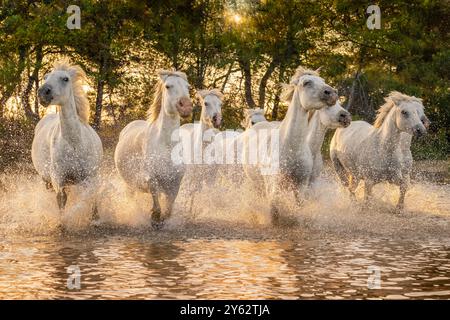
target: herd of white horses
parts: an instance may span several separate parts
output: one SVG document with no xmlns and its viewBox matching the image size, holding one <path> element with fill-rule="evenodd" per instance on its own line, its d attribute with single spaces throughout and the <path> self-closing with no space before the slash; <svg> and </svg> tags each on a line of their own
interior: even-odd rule
<svg viewBox="0 0 450 320">
<path fill-rule="evenodd" d="M 223 94 L 217 89 L 197 91 L 201 109 L 199 125 L 187 124 L 180 127 L 180 119 L 192 115 L 193 105 L 190 96 L 188 79 L 183 72 L 162 70 L 158 72 L 159 79 L 156 85 L 154 101 L 150 107 L 148 120 L 138 120 L 130 123 L 121 131 L 114 155 L 115 166 L 120 176 L 132 190 L 151 193 L 151 225 L 158 226 L 169 216 L 186 172 L 194 172 L 189 177 L 194 179 L 196 169 L 205 169 L 205 165 L 178 163 L 174 162 L 172 156 L 174 147 L 173 132 L 178 129 L 181 134 L 188 134 L 197 148 L 203 149 L 208 144 L 194 133 L 215 129 L 216 139 L 211 142 L 228 140 L 226 144 L 240 144 L 242 148 L 241 169 L 255 188 L 268 198 L 273 223 L 278 224 L 283 195 L 287 192 L 292 192 L 300 206 L 305 197 L 305 193 L 319 176 L 322 169 L 321 149 L 327 129 L 336 129 L 330 148 L 331 161 L 340 180 L 353 196 L 360 181 L 364 180 L 364 199 L 368 201 L 375 183 L 387 182 L 400 186 L 400 195 L 396 209 L 402 212 L 413 160 L 410 149 L 412 136 L 425 134 L 430 123 L 424 113 L 424 107 L 421 99 L 392 91 L 385 99 L 385 104 L 380 107 L 374 125 L 361 121 L 351 121 L 351 115 L 339 104 L 337 91 L 325 82 L 318 72 L 298 67 L 289 84 L 283 84 L 282 99 L 289 103 L 287 113 L 282 121 L 267 121 L 261 109 L 247 109 L 242 124 L 245 130 L 228 137 L 221 131 Z M 89 106 L 86 94 L 82 87 L 86 76 L 82 69 L 65 59 L 56 63 L 37 92 L 42 106 L 57 105 L 57 113 L 45 115 L 36 126 L 32 149 L 32 160 L 37 171 L 48 187 L 54 189 L 60 210 L 64 210 L 67 200 L 67 189 L 70 185 L 97 180 L 103 154 L 101 139 L 89 125 Z M 278 133 L 279 145 L 277 152 L 279 167 L 276 173 L 262 175 L 258 163 L 249 162 L 250 132 L 275 129 Z M 217 170 L 216 166 L 210 164 L 211 177 Z M 194 183 L 199 187 L 202 181 Z M 268 152 L 269 162 L 272 153 Z"/>
</svg>

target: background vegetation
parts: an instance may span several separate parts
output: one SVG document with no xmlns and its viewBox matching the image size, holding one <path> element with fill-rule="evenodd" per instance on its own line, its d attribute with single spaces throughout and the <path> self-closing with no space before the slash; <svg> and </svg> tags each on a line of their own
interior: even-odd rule
<svg viewBox="0 0 450 320">
<path fill-rule="evenodd" d="M 86 70 L 90 83 L 89 93 L 92 109 L 92 125 L 100 132 L 108 147 L 112 147 L 121 128 L 132 119 L 143 118 L 151 100 L 156 68 L 175 68 L 186 72 L 194 88 L 218 87 L 225 92 L 224 118 L 225 128 L 238 128 L 244 108 L 263 107 L 269 120 L 282 119 L 288 106 L 281 103 L 278 83 L 287 81 L 299 64 L 313 68 L 322 67 L 322 76 L 339 89 L 342 102 L 356 118 L 372 121 L 377 108 L 390 90 L 397 90 L 423 98 L 427 113 L 432 121 L 431 135 L 413 145 L 416 158 L 440 159 L 448 157 L 450 142 L 450 32 L 450 2 L 446 0 L 376 1 L 381 9 L 381 29 L 370 30 L 366 25 L 368 1 L 342 0 L 173 0 L 158 1 L 114 0 L 109 1 L 75 0 L 64 1 L 2 0 L 0 7 L 0 168 L 31 158 L 29 154 L 35 122 L 46 113 L 36 99 L 37 88 L 54 60 L 67 55 Z M 68 5 L 78 5 L 81 9 L 81 29 L 69 30 L 66 25 Z"/>
</svg>

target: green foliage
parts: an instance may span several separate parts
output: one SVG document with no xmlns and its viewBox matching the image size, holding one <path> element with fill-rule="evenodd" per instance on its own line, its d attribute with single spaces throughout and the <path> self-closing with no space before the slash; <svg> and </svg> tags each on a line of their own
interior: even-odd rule
<svg viewBox="0 0 450 320">
<path fill-rule="evenodd" d="M 321 75 L 330 83 L 338 88 L 344 102 L 356 118 L 372 122 L 377 108 L 392 89 L 423 98 L 427 114 L 432 122 L 429 136 L 414 143 L 413 152 L 417 158 L 448 158 L 450 142 L 450 36 L 449 31 L 450 5 L 448 1 L 431 0 L 395 1 L 381 0 L 377 2 L 381 10 L 381 30 L 369 30 L 366 25 L 368 1 L 350 0 L 178 0 L 156 1 L 121 0 L 103 1 L 82 0 L 72 1 L 64 0 L 46 1 L 2 0 L 0 8 L 0 119 L 5 112 L 6 102 L 18 98 L 27 95 L 34 101 L 35 90 L 25 90 L 27 83 L 37 86 L 52 62 L 62 55 L 69 56 L 87 71 L 92 89 L 89 93 L 96 119 L 119 130 L 127 122 L 144 116 L 152 97 L 156 68 L 175 68 L 185 71 L 195 88 L 218 87 L 225 91 L 224 118 L 226 128 L 239 128 L 243 109 L 249 106 L 264 106 L 268 119 L 283 119 L 287 106 L 279 101 L 280 92 L 279 83 L 288 81 L 295 68 L 300 64 L 313 68 L 322 67 Z M 67 7 L 72 4 L 78 5 L 81 10 L 81 30 L 67 30 Z M 28 114 L 22 110 L 15 119 Z M 32 82 L 34 73 L 38 76 L 36 83 Z M 39 49 L 43 56 L 40 62 Z"/>
</svg>

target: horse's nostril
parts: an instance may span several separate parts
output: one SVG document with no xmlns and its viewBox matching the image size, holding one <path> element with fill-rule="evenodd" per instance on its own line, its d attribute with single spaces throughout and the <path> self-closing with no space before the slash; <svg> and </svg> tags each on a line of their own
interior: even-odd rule
<svg viewBox="0 0 450 320">
<path fill-rule="evenodd" d="M 325 90 L 324 93 L 326 95 L 330 95 L 331 93 L 331 91 L 329 90 Z"/>
</svg>

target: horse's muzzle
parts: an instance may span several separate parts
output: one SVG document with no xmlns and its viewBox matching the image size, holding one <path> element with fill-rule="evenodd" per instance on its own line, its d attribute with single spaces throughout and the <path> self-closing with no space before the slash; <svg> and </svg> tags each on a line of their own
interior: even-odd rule
<svg viewBox="0 0 450 320">
<path fill-rule="evenodd" d="M 348 112 L 343 112 L 339 114 L 339 122 L 344 128 L 348 127 L 351 123 L 352 117 L 351 119 L 351 114 Z"/>
<path fill-rule="evenodd" d="M 38 89 L 38 94 L 39 102 L 45 107 L 47 107 L 51 102 L 53 98 L 52 91 L 50 86 L 45 84 Z"/>
<path fill-rule="evenodd" d="M 193 105 L 191 100 L 187 97 L 181 97 L 177 103 L 177 109 L 181 117 L 186 117 L 190 116 L 193 110 Z"/>
<path fill-rule="evenodd" d="M 222 121 L 222 116 L 219 114 L 217 114 L 213 116 L 212 119 L 213 125 L 215 129 L 220 128 Z"/>
<path fill-rule="evenodd" d="M 413 133 L 416 138 L 418 138 L 425 135 L 427 132 L 426 127 L 422 125 L 423 126 L 418 125 L 413 128 Z"/>
<path fill-rule="evenodd" d="M 321 95 L 321 99 L 329 106 L 334 106 L 338 99 L 337 90 L 329 86 L 326 86 Z"/>
</svg>

